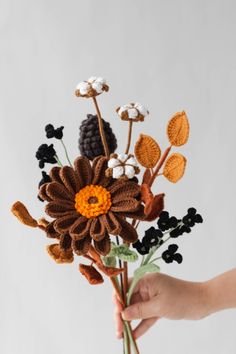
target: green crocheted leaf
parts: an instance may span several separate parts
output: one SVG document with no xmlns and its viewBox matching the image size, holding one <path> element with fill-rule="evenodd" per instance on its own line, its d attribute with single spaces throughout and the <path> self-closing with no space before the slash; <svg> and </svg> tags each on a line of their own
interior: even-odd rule
<svg viewBox="0 0 236 354">
<path fill-rule="evenodd" d="M 106 255 L 108 256 L 103 256 L 101 257 L 104 265 L 108 267 L 116 267 L 116 258 L 114 256 Z"/>
<path fill-rule="evenodd" d="M 130 250 L 128 246 L 124 244 L 122 245 L 116 245 L 112 244 L 112 247 L 109 256 L 111 256 L 118 257 L 120 260 L 128 262 L 134 262 L 138 260 L 138 255 L 135 251 L 131 250 Z"/>
</svg>

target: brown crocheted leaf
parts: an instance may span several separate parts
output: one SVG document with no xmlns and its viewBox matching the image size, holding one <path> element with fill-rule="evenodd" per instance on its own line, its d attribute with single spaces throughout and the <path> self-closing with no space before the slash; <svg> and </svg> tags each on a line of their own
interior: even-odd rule
<svg viewBox="0 0 236 354">
<path fill-rule="evenodd" d="M 103 283 L 104 280 L 103 279 L 102 275 L 91 265 L 89 265 L 79 264 L 79 270 L 83 276 L 85 276 L 88 281 L 91 285 L 95 285 Z"/>
<path fill-rule="evenodd" d="M 189 135 L 189 124 L 188 119 L 186 113 L 183 111 L 175 114 L 170 120 L 167 127 L 167 132 L 168 138 L 172 146 L 179 146 L 183 145 L 187 142 Z"/>
<path fill-rule="evenodd" d="M 186 158 L 182 155 L 178 153 L 173 153 L 167 160 L 164 167 L 163 174 L 170 182 L 175 183 L 180 179 L 181 179 L 184 174 L 186 165 Z"/>
<path fill-rule="evenodd" d="M 139 163 L 143 166 L 147 168 L 154 168 L 159 159 L 161 155 L 161 150 L 157 142 L 151 137 L 150 136 L 141 134 L 138 140 L 135 145 L 135 155 Z"/>
<path fill-rule="evenodd" d="M 32 227 L 36 227 L 38 226 L 38 222 L 30 215 L 27 209 L 24 205 L 24 204 L 19 201 L 18 201 L 14 203 L 11 208 L 11 212 L 17 217 L 20 222 L 28 226 Z"/>
<path fill-rule="evenodd" d="M 145 209 L 146 215 L 145 221 L 153 221 L 157 219 L 157 218 L 164 209 L 164 194 L 159 194 L 155 196 L 154 196 L 152 200 L 149 204 L 146 205 L 146 211 Z"/>
<path fill-rule="evenodd" d="M 70 249 L 66 251 L 65 251 L 61 249 L 59 244 L 52 244 L 48 246 L 47 247 L 47 251 L 50 256 L 59 264 L 66 263 L 72 263 L 74 259 L 72 250 Z"/>
<path fill-rule="evenodd" d="M 153 200 L 153 194 L 149 185 L 145 183 L 144 182 L 141 186 L 141 199 L 145 204 L 145 205 L 149 203 L 149 202 Z"/>
<path fill-rule="evenodd" d="M 144 173 L 143 176 L 142 183 L 144 183 L 148 184 L 149 181 L 151 177 L 151 173 L 150 169 L 147 168 Z"/>
<path fill-rule="evenodd" d="M 90 245 L 89 250 L 89 255 L 95 260 L 96 264 L 102 264 L 102 262 L 101 258 L 99 254 L 92 245 Z"/>
<path fill-rule="evenodd" d="M 104 266 L 103 264 L 99 264 L 97 265 L 100 270 L 106 275 L 110 277 L 119 275 L 120 274 L 124 271 L 124 268 L 120 268 L 110 267 Z"/>
</svg>

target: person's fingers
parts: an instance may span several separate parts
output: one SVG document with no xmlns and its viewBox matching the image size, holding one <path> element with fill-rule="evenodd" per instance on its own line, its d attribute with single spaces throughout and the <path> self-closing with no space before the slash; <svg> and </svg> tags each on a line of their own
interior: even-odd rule
<svg viewBox="0 0 236 354">
<path fill-rule="evenodd" d="M 128 321 L 138 319 L 145 319 L 153 317 L 157 316 L 156 315 L 156 298 L 154 298 L 148 301 L 140 302 L 139 302 L 130 306 L 123 310 L 121 314 L 123 319 Z"/>
<path fill-rule="evenodd" d="M 114 317 L 116 325 L 116 335 L 118 339 L 122 338 L 123 334 L 123 324 L 120 313 L 115 313 Z"/>
<path fill-rule="evenodd" d="M 142 297 L 141 297 L 140 293 L 136 293 L 132 294 L 130 301 L 130 305 L 135 304 L 135 303 L 143 301 Z"/>
<path fill-rule="evenodd" d="M 135 339 L 137 339 L 147 332 L 150 327 L 154 325 L 159 318 L 157 317 L 154 317 L 150 318 L 142 320 L 134 330 L 134 335 Z"/>
</svg>

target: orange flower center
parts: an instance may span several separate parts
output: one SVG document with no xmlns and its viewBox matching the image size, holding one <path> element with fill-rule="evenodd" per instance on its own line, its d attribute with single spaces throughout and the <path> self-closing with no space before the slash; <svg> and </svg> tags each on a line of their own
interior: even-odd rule
<svg viewBox="0 0 236 354">
<path fill-rule="evenodd" d="M 98 185 L 88 185 L 80 190 L 75 196 L 75 207 L 78 212 L 82 215 L 88 218 L 96 217 L 102 214 L 107 213 L 111 206 L 111 196 L 110 192 L 103 187 Z"/>
</svg>

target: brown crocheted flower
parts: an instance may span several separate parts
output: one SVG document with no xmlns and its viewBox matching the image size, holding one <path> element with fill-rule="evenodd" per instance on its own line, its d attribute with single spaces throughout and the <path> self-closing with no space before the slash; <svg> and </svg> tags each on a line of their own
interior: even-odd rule
<svg viewBox="0 0 236 354">
<path fill-rule="evenodd" d="M 107 167 L 107 158 L 103 156 L 95 158 L 91 166 L 89 160 L 83 156 L 79 156 L 74 163 L 74 168 L 67 166 L 61 167 L 53 167 L 50 172 L 51 182 L 42 185 L 39 192 L 40 197 L 48 202 L 45 208 L 46 213 L 54 219 L 46 228 L 47 235 L 52 238 L 60 238 L 60 247 L 66 251 L 73 249 L 76 254 L 83 255 L 87 253 L 92 240 L 95 248 L 100 254 L 105 255 L 110 252 L 110 239 L 109 234 L 114 235 L 119 235 L 125 242 L 134 243 L 138 238 L 136 230 L 131 224 L 126 221 L 126 218 L 141 219 L 145 218 L 143 207 L 140 197 L 140 187 L 136 181 L 132 180 L 115 180 L 105 174 Z"/>
</svg>

